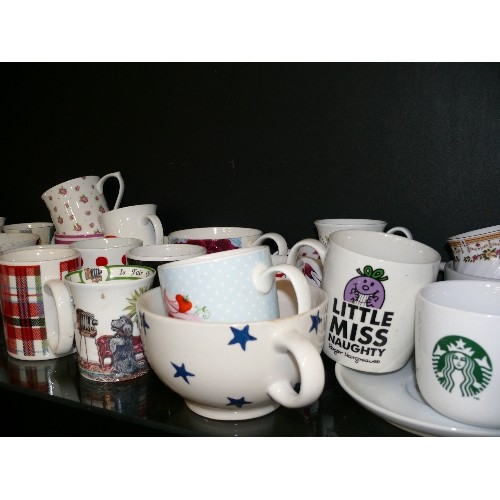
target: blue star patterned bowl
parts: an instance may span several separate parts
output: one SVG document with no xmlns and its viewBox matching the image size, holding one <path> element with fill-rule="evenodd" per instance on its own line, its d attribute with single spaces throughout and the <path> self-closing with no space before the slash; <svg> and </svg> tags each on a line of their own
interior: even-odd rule
<svg viewBox="0 0 500 500">
<path fill-rule="evenodd" d="M 328 298 L 325 292 L 311 284 L 312 308 L 298 315 L 294 289 L 288 279 L 281 279 L 276 281 L 279 303 L 280 317 L 274 320 L 239 323 L 207 323 L 190 321 L 166 317 L 159 286 L 140 296 L 137 302 L 141 338 L 145 353 L 152 369 L 165 385 L 181 396 L 192 411 L 204 417 L 219 420 L 244 420 L 259 417 L 270 413 L 279 407 L 300 408 L 310 405 L 318 399 L 324 387 L 325 375 L 321 354 L 326 332 L 326 318 Z"/>
</svg>

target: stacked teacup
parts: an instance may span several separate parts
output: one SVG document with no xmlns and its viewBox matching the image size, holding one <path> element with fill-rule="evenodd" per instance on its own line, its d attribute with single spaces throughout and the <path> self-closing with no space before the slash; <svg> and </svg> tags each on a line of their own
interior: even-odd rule
<svg viewBox="0 0 500 500">
<path fill-rule="evenodd" d="M 308 284 L 303 274 L 294 265 L 274 264 L 268 245 L 258 245 L 215 252 L 159 265 L 157 269 L 160 285 L 140 296 L 137 302 L 141 339 L 150 365 L 162 382 L 181 396 L 192 411 L 204 417 L 219 420 L 245 420 L 266 415 L 279 407 L 300 408 L 315 403 L 324 388 L 325 375 L 321 354 L 326 329 L 327 297 L 324 291 Z M 276 273 L 286 274 L 287 279 L 276 279 Z"/>
<path fill-rule="evenodd" d="M 500 280 L 500 225 L 496 225 L 475 230 L 459 234 L 448 238 L 447 242 L 453 254 L 453 260 L 449 261 L 444 267 L 444 274 L 445 280 L 452 280 L 456 279 L 463 280 Z"/>
</svg>

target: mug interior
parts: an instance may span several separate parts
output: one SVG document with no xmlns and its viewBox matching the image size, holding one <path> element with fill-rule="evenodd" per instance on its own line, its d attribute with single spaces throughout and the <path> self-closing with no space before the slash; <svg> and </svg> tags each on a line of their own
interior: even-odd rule
<svg viewBox="0 0 500 500">
<path fill-rule="evenodd" d="M 337 231 L 331 234 L 329 240 L 331 244 L 335 244 L 347 250 L 367 257 L 399 263 L 412 264 L 430 264 L 436 262 L 440 262 L 441 258 L 440 254 L 435 250 L 424 244 L 408 238 L 401 236 L 379 232 L 360 230 L 344 230 L 342 231 Z"/>
<path fill-rule="evenodd" d="M 91 284 L 107 284 L 131 281 L 144 280 L 156 274 L 156 270 L 148 266 L 132 265 L 113 265 L 109 266 L 97 266 L 90 268 L 81 269 L 68 273 L 63 279 L 69 283 L 86 285 Z"/>
<path fill-rule="evenodd" d="M 135 238 L 115 237 L 117 238 L 102 238 L 86 239 L 78 241 L 71 243 L 71 247 L 77 249 L 82 249 L 99 250 L 104 249 L 119 248 L 134 245 L 142 246 L 142 240 Z"/>
<path fill-rule="evenodd" d="M 203 255 L 207 253 L 206 248 L 198 245 L 184 244 L 178 243 L 180 244 L 171 244 L 149 245 L 141 246 L 130 249 L 127 253 L 127 257 L 135 260 L 144 261 L 166 261 L 184 259 L 199 255 Z"/>
<path fill-rule="evenodd" d="M 339 225 L 378 225 L 387 224 L 387 221 L 368 219 L 323 219 L 319 220 L 316 220 L 315 223 L 316 224 L 324 226 Z"/>
<path fill-rule="evenodd" d="M 496 238 L 500 238 L 500 225 L 492 226 L 471 231 L 462 233 L 454 236 L 449 237 L 447 240 L 448 242 L 452 242 L 456 240 L 467 240 L 468 238 L 472 238 L 480 236 L 484 236 L 488 235 Z M 493 235 L 492 233 L 499 233 Z"/>
</svg>

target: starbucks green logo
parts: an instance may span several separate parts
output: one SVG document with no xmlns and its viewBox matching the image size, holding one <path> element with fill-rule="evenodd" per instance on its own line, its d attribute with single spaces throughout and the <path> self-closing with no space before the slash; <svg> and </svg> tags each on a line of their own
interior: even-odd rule
<svg viewBox="0 0 500 500">
<path fill-rule="evenodd" d="M 465 397 L 475 396 L 488 386 L 492 375 L 492 366 L 491 359 L 481 346 L 466 337 L 460 336 L 446 336 L 436 343 L 433 353 L 433 366 L 434 372 L 439 382 L 448 392 L 458 394 Z"/>
</svg>

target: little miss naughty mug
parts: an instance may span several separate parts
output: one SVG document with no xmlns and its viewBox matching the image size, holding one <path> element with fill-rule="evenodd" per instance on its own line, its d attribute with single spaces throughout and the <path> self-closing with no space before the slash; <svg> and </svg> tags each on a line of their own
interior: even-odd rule
<svg viewBox="0 0 500 500">
<path fill-rule="evenodd" d="M 44 192 L 41 197 L 48 208 L 57 233 L 64 234 L 91 234 L 102 233 L 98 220 L 98 215 L 108 211 L 108 206 L 103 193 L 104 183 L 111 178 L 116 178 L 119 183 L 119 192 L 114 205 L 115 210 L 120 205 L 124 189 L 124 181 L 119 171 L 105 175 L 101 179 L 97 176 L 84 176 L 75 178 L 56 185 Z"/>
<path fill-rule="evenodd" d="M 66 275 L 63 280 L 48 280 L 44 287 L 54 296 L 59 323 L 65 325 L 71 322 L 71 328 L 60 328 L 56 335 L 49 337 L 50 346 L 54 352 L 65 352 L 69 346 L 76 344 L 80 374 L 87 379 L 103 382 L 116 382 L 134 379 L 149 372 L 149 364 L 145 358 L 137 324 L 136 302 L 139 296 L 150 289 L 156 272 L 152 268 L 140 266 L 116 265 L 84 268 Z"/>
<path fill-rule="evenodd" d="M 440 254 L 426 245 L 406 237 L 378 232 L 358 230 L 346 230 L 331 233 L 327 248 L 316 240 L 302 240 L 317 250 L 324 264 L 324 273 L 321 287 L 329 297 L 327 324 L 328 329 L 323 351 L 327 356 L 345 366 L 361 371 L 376 373 L 384 373 L 397 370 L 406 364 L 414 351 L 414 320 L 415 298 L 419 289 L 426 284 L 436 281 L 441 260 Z M 290 257 L 294 257 L 291 250 Z"/>
<path fill-rule="evenodd" d="M 157 269 L 166 315 L 180 319 L 203 322 L 259 321 L 275 319 L 279 317 L 278 299 L 276 285 L 276 272 L 283 272 L 293 285 L 297 296 L 299 313 L 309 309 L 311 300 L 310 289 L 304 276 L 296 267 L 286 264 L 272 265 L 271 255 L 268 245 L 254 247 L 242 248 L 213 253 L 160 265 Z"/>
</svg>

